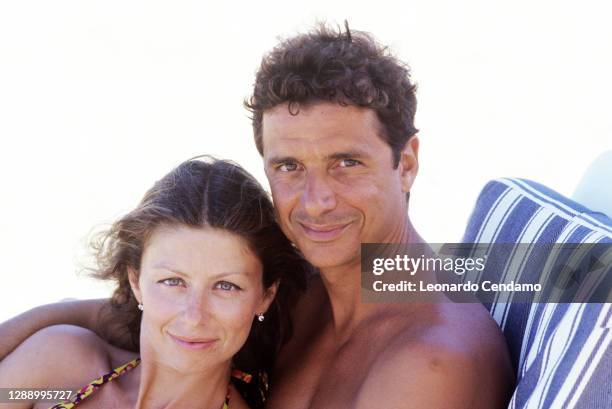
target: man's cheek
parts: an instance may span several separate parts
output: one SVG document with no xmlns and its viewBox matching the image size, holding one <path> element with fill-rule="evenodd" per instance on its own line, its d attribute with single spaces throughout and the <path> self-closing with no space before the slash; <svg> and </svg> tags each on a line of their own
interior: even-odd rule
<svg viewBox="0 0 612 409">
<path fill-rule="evenodd" d="M 280 190 L 281 189 L 273 190 L 273 200 L 277 216 L 281 222 L 281 223 L 289 219 L 290 214 L 291 210 L 291 197 L 287 193 Z"/>
<path fill-rule="evenodd" d="M 296 243 L 296 237 L 294 233 L 295 226 L 292 226 L 290 221 L 288 219 L 282 218 L 280 221 L 279 225 L 280 225 L 282 231 L 292 243 Z"/>
</svg>

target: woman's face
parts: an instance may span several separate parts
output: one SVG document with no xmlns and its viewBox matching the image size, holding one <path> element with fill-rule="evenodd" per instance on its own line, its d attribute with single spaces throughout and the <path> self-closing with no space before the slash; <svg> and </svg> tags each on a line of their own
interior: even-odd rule
<svg viewBox="0 0 612 409">
<path fill-rule="evenodd" d="M 263 288 L 261 263 L 257 256 L 251 251 L 243 238 L 227 231 L 205 227 L 170 226 L 156 228 L 146 244 L 141 262 L 140 274 L 130 273 L 130 282 L 137 299 L 144 306 L 141 328 L 141 354 L 147 353 L 147 358 L 181 372 L 192 372 L 226 363 L 240 349 L 247 339 L 255 315 L 266 311 L 274 296 L 277 286 L 273 286 L 267 291 Z"/>
</svg>

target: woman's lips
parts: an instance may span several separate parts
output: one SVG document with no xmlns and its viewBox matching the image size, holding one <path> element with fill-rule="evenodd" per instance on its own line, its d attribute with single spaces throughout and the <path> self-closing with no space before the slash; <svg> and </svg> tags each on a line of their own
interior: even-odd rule
<svg viewBox="0 0 612 409">
<path fill-rule="evenodd" d="M 181 337 L 172 334 L 168 334 L 177 344 L 185 348 L 195 350 L 205 349 L 210 347 L 217 341 L 214 339 L 204 339 L 196 338 L 198 339 Z"/>
<path fill-rule="evenodd" d="M 311 240 L 315 242 L 326 242 L 331 241 L 335 239 L 342 234 L 342 232 L 351 224 L 349 223 L 338 225 L 312 225 L 303 223 L 299 223 L 306 236 Z"/>
</svg>

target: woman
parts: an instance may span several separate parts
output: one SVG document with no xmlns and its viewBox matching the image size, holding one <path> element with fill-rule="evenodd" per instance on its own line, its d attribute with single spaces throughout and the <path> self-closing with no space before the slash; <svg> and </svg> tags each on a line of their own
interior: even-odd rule
<svg viewBox="0 0 612 409">
<path fill-rule="evenodd" d="M 279 347 L 290 335 L 291 327 L 288 313 L 299 292 L 304 289 L 308 267 L 275 223 L 272 203 L 255 179 L 239 167 L 228 162 L 209 159 L 184 162 L 158 182 L 147 193 L 137 208 L 119 220 L 95 242 L 99 268 L 94 274 L 101 279 L 115 280 L 117 285 L 110 308 L 101 318 L 123 328 L 139 349 L 139 354 L 111 346 L 92 332 L 73 326 L 53 326 L 37 332 L 0 363 L 0 385 L 7 388 L 44 388 L 77 390 L 86 385 L 71 403 L 55 405 L 48 402 L 11 402 L 0 407 L 25 408 L 114 407 L 139 408 L 160 407 L 230 409 L 262 406 L 267 388 L 265 373 L 271 369 Z M 241 379 L 230 382 L 231 374 Z"/>
</svg>

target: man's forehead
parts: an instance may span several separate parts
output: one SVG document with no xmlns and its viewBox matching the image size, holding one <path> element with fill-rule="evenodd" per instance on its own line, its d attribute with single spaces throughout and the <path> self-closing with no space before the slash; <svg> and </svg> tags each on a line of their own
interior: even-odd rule
<svg viewBox="0 0 612 409">
<path fill-rule="evenodd" d="M 344 148 L 332 148 L 314 144 L 313 145 L 300 148 L 295 146 L 283 147 L 276 149 L 271 149 L 268 154 L 264 155 L 264 159 L 267 165 L 273 165 L 295 160 L 304 162 L 317 161 L 321 161 L 328 162 L 333 160 L 346 159 L 365 159 L 371 157 L 371 153 L 365 150 L 357 148 L 353 146 Z"/>
<path fill-rule="evenodd" d="M 271 154 L 288 154 L 284 151 L 299 151 L 304 150 L 317 151 L 319 155 L 328 155 L 338 152 L 354 151 L 359 147 L 366 152 L 369 145 L 380 143 L 379 123 L 374 110 L 350 106 L 343 106 L 336 103 L 323 102 L 304 106 L 290 107 L 285 103 L 264 112 L 262 132 L 265 157 Z"/>
<path fill-rule="evenodd" d="M 377 120 L 376 111 L 370 108 L 357 106 L 349 104 L 341 104 L 337 102 L 323 101 L 314 100 L 303 102 L 284 102 L 264 111 L 262 119 L 264 123 L 292 123 L 309 122 L 315 119 L 320 120 L 338 120 L 349 119 L 354 120 L 358 118 L 359 122 L 368 123 Z"/>
<path fill-rule="evenodd" d="M 352 158 L 365 157 L 370 156 L 372 143 L 379 137 L 375 135 L 367 136 L 351 134 L 349 137 L 332 134 L 325 135 L 309 134 L 303 134 L 301 135 L 276 135 L 264 140 L 264 159 L 267 161 L 277 162 L 287 158 L 300 159 L 304 159 L 309 158 L 321 160 L 325 160 L 343 158 Z"/>
</svg>

